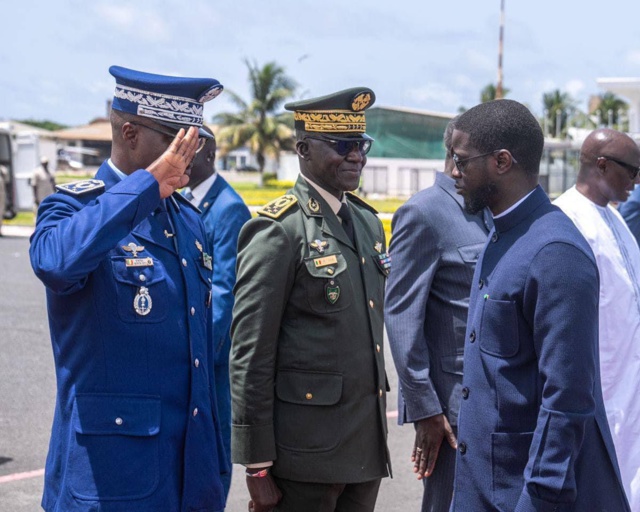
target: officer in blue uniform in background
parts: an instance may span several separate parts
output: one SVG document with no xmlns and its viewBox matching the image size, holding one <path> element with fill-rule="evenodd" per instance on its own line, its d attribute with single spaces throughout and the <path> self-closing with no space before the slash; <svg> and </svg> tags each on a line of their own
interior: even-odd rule
<svg viewBox="0 0 640 512">
<path fill-rule="evenodd" d="M 230 454 L 231 420 L 231 401 L 229 377 L 229 355 L 231 346 L 230 327 L 234 301 L 233 290 L 236 280 L 236 268 L 238 238 L 242 226 L 251 218 L 251 214 L 241 198 L 223 177 L 216 172 L 215 167 L 216 140 L 208 127 L 202 126 L 213 137 L 207 140 L 202 150 L 197 154 L 192 167 L 189 185 L 182 193 L 195 206 L 200 209 L 208 241 L 213 251 L 213 335 L 215 351 L 215 388 L 222 434 L 226 452 Z M 231 473 L 223 475 L 223 483 L 227 496 L 231 483 Z"/>
<path fill-rule="evenodd" d="M 51 512 L 99 511 L 103 512 L 222 511 L 226 500 L 220 475 L 230 471 L 221 439 L 215 401 L 211 318 L 212 257 L 198 211 L 174 190 L 187 185 L 192 159 L 209 134 L 196 129 L 202 126 L 203 103 L 218 95 L 223 87 L 217 80 L 160 76 L 114 66 L 109 69 L 117 82 L 111 115 L 113 138 L 111 158 L 100 167 L 94 179 L 61 186 L 41 204 L 29 254 L 35 273 L 45 284 L 58 387 L 53 427 L 45 473 L 43 508 Z"/>
</svg>

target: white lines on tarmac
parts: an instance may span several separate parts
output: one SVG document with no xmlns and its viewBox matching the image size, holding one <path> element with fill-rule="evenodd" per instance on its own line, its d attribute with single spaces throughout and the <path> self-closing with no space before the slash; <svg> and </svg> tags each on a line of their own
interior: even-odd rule
<svg viewBox="0 0 640 512">
<path fill-rule="evenodd" d="M 0 476 L 0 484 L 31 478 L 40 477 L 44 475 L 44 469 L 40 469 L 32 471 L 17 473 L 10 474 L 8 475 Z"/>
</svg>

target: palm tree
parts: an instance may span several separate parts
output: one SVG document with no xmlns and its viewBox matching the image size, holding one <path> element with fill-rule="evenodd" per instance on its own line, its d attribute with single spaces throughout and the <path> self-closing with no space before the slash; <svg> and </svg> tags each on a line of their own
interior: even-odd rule
<svg viewBox="0 0 640 512">
<path fill-rule="evenodd" d="M 549 129 L 545 136 L 549 134 L 554 135 L 557 137 L 566 132 L 568 118 L 576 112 L 576 103 L 569 93 L 561 92 L 558 88 L 556 90 L 543 94 L 543 103 L 545 110 L 545 126 L 549 123 Z"/>
<path fill-rule="evenodd" d="M 222 113 L 215 116 L 213 121 L 223 126 L 217 136 L 221 154 L 223 156 L 233 149 L 246 146 L 255 154 L 258 163 L 261 183 L 267 155 L 279 160 L 280 151 L 294 147 L 293 129 L 293 117 L 291 113 L 278 111 L 285 101 L 293 96 L 297 84 L 285 74 L 285 70 L 275 62 L 269 62 L 260 69 L 256 63 L 245 60 L 248 69 L 252 98 L 250 102 L 246 102 L 234 92 L 226 91 L 226 94 L 239 109 L 238 113 Z"/>
<path fill-rule="evenodd" d="M 589 114 L 595 114 L 600 125 L 615 127 L 617 124 L 619 129 L 623 130 L 628 129 L 628 122 L 624 122 L 625 115 L 628 110 L 628 104 L 622 99 L 610 92 L 607 92 L 597 97 L 597 101 L 592 105 L 592 110 Z"/>
<path fill-rule="evenodd" d="M 481 91 L 480 95 L 480 99 L 481 103 L 485 103 L 496 99 L 496 94 L 497 90 L 495 85 L 492 83 L 487 84 Z M 509 89 L 503 87 L 502 98 L 506 97 L 509 92 Z"/>
</svg>

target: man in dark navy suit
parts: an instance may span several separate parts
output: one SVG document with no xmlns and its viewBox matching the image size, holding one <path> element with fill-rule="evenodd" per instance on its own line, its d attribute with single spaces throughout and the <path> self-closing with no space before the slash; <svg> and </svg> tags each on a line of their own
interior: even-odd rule
<svg viewBox="0 0 640 512">
<path fill-rule="evenodd" d="M 451 139 L 456 119 L 447 124 L 444 136 L 444 145 L 447 150 L 444 173 L 437 173 L 434 185 L 417 193 L 397 211 L 393 218 L 390 251 L 394 264 L 387 283 L 385 302 L 385 319 L 390 345 L 399 377 L 399 424 L 415 423 L 416 435 L 412 455 L 415 471 L 424 484 L 422 512 L 445 512 L 449 510 L 453 491 L 457 422 L 461 397 L 464 343 L 469 297 L 475 265 L 493 223 L 486 209 L 476 214 L 465 213 L 462 197 L 456 193 L 455 181 L 451 176 L 454 165 L 451 156 Z"/>
<path fill-rule="evenodd" d="M 599 276 L 593 252 L 571 220 L 550 201 L 537 182 L 544 139 L 538 122 L 525 106 L 509 99 L 480 104 L 459 116 L 452 138 L 452 155 L 456 166 L 452 176 L 470 214 L 488 206 L 493 215 L 495 226 L 478 261 L 473 278 L 466 335 L 462 397 L 459 420 L 458 447 L 452 511 L 579 512 L 629 511 L 603 403 L 598 358 L 598 316 Z"/>
<path fill-rule="evenodd" d="M 196 152 L 210 134 L 197 132 L 202 123 L 203 103 L 215 97 L 223 88 L 216 79 L 161 76 L 112 66 L 109 72 L 117 79 L 111 116 L 113 139 L 111 158 L 103 163 L 94 179 L 64 185 L 42 201 L 30 250 L 32 267 L 46 287 L 50 328 L 57 376 L 57 399 L 45 477 L 42 505 L 47 512 L 178 512 L 221 512 L 226 504 L 221 475 L 229 470 L 221 438 L 214 393 L 211 299 L 212 259 L 198 211 L 175 191 L 188 183 L 188 172 Z"/>
<path fill-rule="evenodd" d="M 210 128 L 201 127 L 213 137 L 207 140 L 201 152 L 196 155 L 191 172 L 189 186 L 183 193 L 190 202 L 201 210 L 201 217 L 205 227 L 208 242 L 213 251 L 213 334 L 215 353 L 215 390 L 225 450 L 230 454 L 231 424 L 231 400 L 229 378 L 229 354 L 231 346 L 230 327 L 234 302 L 233 289 L 236 280 L 235 265 L 236 267 L 238 237 L 242 226 L 252 217 L 242 199 L 222 176 L 215 171 L 216 141 Z M 227 496 L 231 483 L 231 473 L 223 475 L 223 482 Z"/>
</svg>

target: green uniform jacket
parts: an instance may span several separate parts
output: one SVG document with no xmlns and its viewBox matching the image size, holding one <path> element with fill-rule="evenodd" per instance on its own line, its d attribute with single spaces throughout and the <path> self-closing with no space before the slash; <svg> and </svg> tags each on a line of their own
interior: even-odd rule
<svg viewBox="0 0 640 512">
<path fill-rule="evenodd" d="M 386 274 L 384 231 L 374 209 L 354 196 L 348 194 L 358 247 L 354 248 L 337 217 L 315 189 L 300 177 L 291 193 L 266 205 L 257 217 L 245 224 L 240 235 L 232 328 L 232 349 L 230 365 L 233 410 L 232 419 L 232 459 L 243 464 L 274 461 L 273 473 L 278 477 L 305 482 L 328 483 L 359 483 L 387 476 L 389 463 L 386 420 L 386 380 L 383 351 L 383 299 Z"/>
</svg>

